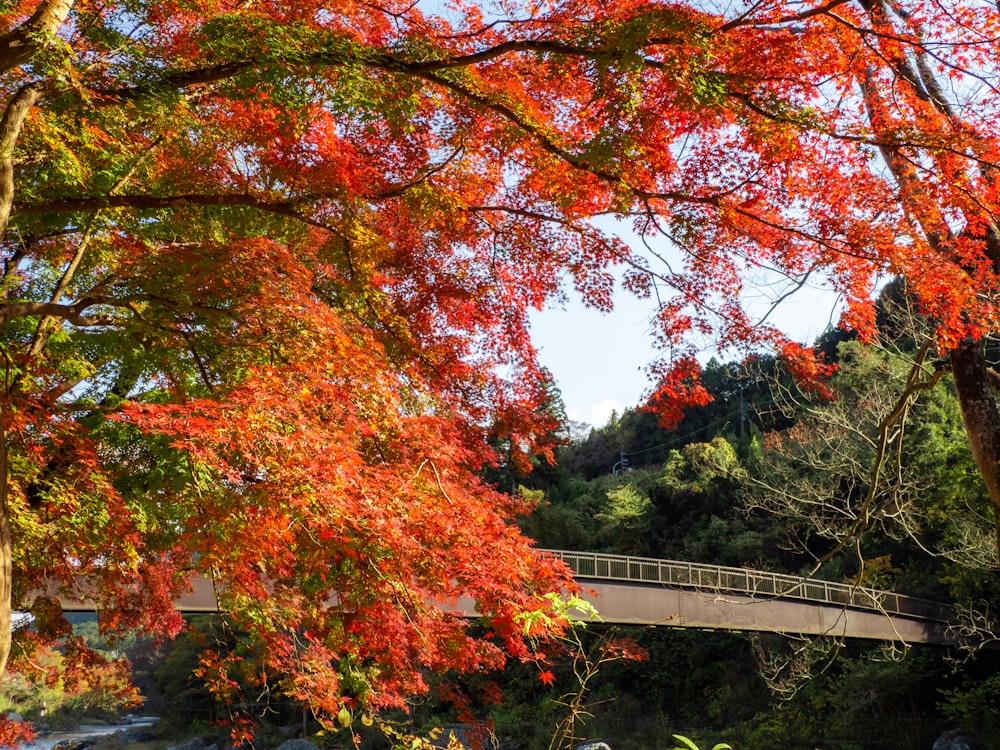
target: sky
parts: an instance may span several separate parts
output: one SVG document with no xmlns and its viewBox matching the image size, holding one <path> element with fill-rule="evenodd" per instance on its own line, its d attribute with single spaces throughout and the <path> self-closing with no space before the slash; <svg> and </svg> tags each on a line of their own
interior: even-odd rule
<svg viewBox="0 0 1000 750">
<path fill-rule="evenodd" d="M 569 419 L 600 427 L 606 424 L 611 412 L 638 405 L 651 386 L 644 369 L 655 357 L 649 323 L 653 308 L 650 300 L 639 300 L 618 289 L 615 309 L 607 314 L 585 307 L 573 291 L 569 291 L 570 299 L 562 308 L 545 310 L 532 315 L 532 337 L 539 350 L 540 361 L 553 375 L 560 389 Z M 799 343 L 811 345 L 826 328 L 837 321 L 837 297 L 831 290 L 817 287 L 807 287 L 779 306 L 769 320 Z M 768 305 L 762 299 L 757 307 L 763 311 Z M 714 352 L 708 351 L 703 356 L 706 361 Z"/>
<path fill-rule="evenodd" d="M 569 301 L 562 307 L 535 313 L 532 318 L 532 337 L 540 352 L 540 361 L 553 375 L 560 389 L 569 419 L 595 426 L 605 426 L 611 413 L 638 405 L 651 387 L 644 369 L 655 357 L 649 323 L 653 310 L 651 301 L 638 300 L 620 290 L 615 298 L 615 310 L 607 314 L 585 307 L 571 289 Z M 768 320 L 801 344 L 810 344 L 830 325 L 837 322 L 837 296 L 828 290 L 806 287 L 779 307 Z M 423 12 L 448 18 L 453 15 L 444 0 L 416 0 Z M 640 247 L 638 238 L 631 238 L 618 226 L 605 225 L 605 229 Z M 481 6 L 489 20 L 493 6 L 484 1 Z M 759 309 L 762 314 L 771 305 L 762 299 Z M 719 0 L 720 5 L 734 11 L 725 0 Z M 713 354 L 706 351 L 704 361 Z"/>
</svg>

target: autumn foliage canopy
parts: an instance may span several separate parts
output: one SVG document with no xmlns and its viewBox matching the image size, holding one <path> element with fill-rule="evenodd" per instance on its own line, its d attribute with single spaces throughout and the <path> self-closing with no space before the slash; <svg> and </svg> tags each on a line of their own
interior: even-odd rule
<svg viewBox="0 0 1000 750">
<path fill-rule="evenodd" d="M 594 307 L 610 309 L 615 266 L 629 292 L 658 300 L 655 401 L 669 419 L 706 398 L 694 353 L 707 340 L 734 351 L 775 348 L 805 382 L 820 387 L 825 366 L 740 305 L 746 275 L 766 266 L 796 282 L 825 275 L 847 301 L 846 324 L 873 335 L 872 288 L 888 274 L 902 275 L 936 330 L 938 351 L 951 357 L 976 456 L 1000 509 L 1000 427 L 979 342 L 998 326 L 1000 113 L 996 81 L 1000 16 L 995 6 L 968 0 L 768 0 L 750 5 L 641 0 L 477 3 L 231 0 L 13 0 L 0 4 L 0 323 L 2 327 L 0 597 L 4 611 L 48 607 L 41 593 L 97 592 L 103 624 L 172 633 L 180 626 L 171 601 L 197 573 L 218 583 L 222 605 L 257 637 L 265 662 L 286 677 L 286 690 L 329 716 L 347 704 L 391 705 L 424 688 L 422 669 L 494 667 L 506 653 L 524 654 L 525 623 L 546 627 L 550 593 L 564 580 L 510 524 L 523 506 L 477 479 L 484 465 L 544 451 L 555 426 L 544 405 L 549 385 L 530 342 L 526 315 L 574 287 Z M 486 627 L 476 639 L 440 605 L 466 595 L 477 598 Z M 647 246 L 629 247 L 592 220 L 618 216 Z"/>
</svg>

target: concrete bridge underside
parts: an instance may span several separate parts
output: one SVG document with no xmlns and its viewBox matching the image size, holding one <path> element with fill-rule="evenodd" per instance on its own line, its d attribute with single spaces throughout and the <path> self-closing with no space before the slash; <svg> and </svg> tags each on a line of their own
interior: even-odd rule
<svg viewBox="0 0 1000 750">
<path fill-rule="evenodd" d="M 947 624 L 934 621 L 791 598 L 764 597 L 723 591 L 703 591 L 652 584 L 620 583 L 580 580 L 581 585 L 595 592 L 584 597 L 594 604 L 604 621 L 609 623 L 742 631 L 769 632 L 785 634 L 846 637 L 911 643 L 954 644 L 956 639 L 949 637 Z"/>
</svg>

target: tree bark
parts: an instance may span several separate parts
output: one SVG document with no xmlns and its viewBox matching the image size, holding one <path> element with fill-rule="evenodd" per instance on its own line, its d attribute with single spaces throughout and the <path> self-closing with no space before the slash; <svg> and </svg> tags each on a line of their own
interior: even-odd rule
<svg viewBox="0 0 1000 750">
<path fill-rule="evenodd" d="M 4 673 L 12 642 L 12 537 L 8 497 L 8 463 L 6 417 L 0 413 L 0 678 Z"/>
<path fill-rule="evenodd" d="M 39 5 L 34 13 L 22 24 L 8 33 L 0 36 L 0 72 L 5 72 L 31 60 L 41 44 L 46 43 L 46 37 L 55 34 L 62 25 L 73 6 L 73 0 L 47 0 Z"/>
<path fill-rule="evenodd" d="M 15 195 L 15 182 L 13 154 L 24 122 L 31 109 L 42 96 L 47 87 L 46 83 L 40 82 L 23 86 L 9 101 L 0 120 L 0 239 L 5 235 L 10 217 Z"/>
<path fill-rule="evenodd" d="M 966 430 L 974 458 L 988 492 L 993 509 L 997 542 L 997 556 L 1000 560 L 1000 416 L 987 369 L 983 342 L 966 339 L 950 353 L 954 379 Z"/>
<path fill-rule="evenodd" d="M 13 547 L 9 500 L 8 453 L 8 440 L 6 415 L 0 406 L 0 678 L 4 674 L 12 643 Z M 0 37 L 0 74 L 30 61 L 41 48 L 49 44 L 51 38 L 63 24 L 73 6 L 73 0 L 44 0 L 23 24 Z M 23 124 L 30 110 L 44 94 L 49 84 L 43 80 L 23 86 L 8 102 L 0 119 L 0 238 L 5 234 L 15 193 L 13 155 Z"/>
</svg>

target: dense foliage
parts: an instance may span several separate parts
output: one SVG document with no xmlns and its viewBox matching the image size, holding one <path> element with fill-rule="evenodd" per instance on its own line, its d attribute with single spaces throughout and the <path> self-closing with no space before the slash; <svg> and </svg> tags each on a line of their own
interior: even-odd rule
<svg viewBox="0 0 1000 750">
<path fill-rule="evenodd" d="M 53 635 L 60 628 L 49 593 L 94 595 L 107 627 L 177 631 L 171 600 L 197 571 L 216 582 L 222 602 L 258 640 L 261 659 L 287 676 L 285 690 L 328 717 L 354 705 L 393 706 L 426 687 L 422 668 L 475 670 L 501 664 L 505 651 L 527 657 L 523 628 L 559 629 L 540 594 L 560 588 L 561 577 L 508 522 L 526 506 L 479 480 L 482 467 L 503 460 L 510 475 L 554 433 L 548 385 L 528 336 L 527 313 L 574 286 L 597 308 L 612 306 L 612 265 L 624 264 L 628 290 L 658 299 L 654 404 L 668 423 L 710 398 L 694 353 L 705 338 L 741 352 L 770 346 L 807 391 L 824 397 L 829 366 L 742 307 L 743 281 L 765 265 L 797 285 L 823 273 L 846 299 L 846 321 L 866 340 L 875 336 L 870 290 L 887 271 L 905 276 L 932 348 L 949 360 L 963 421 L 995 522 L 1000 524 L 1000 422 L 982 341 L 1000 322 L 996 87 L 999 8 L 977 0 L 839 0 L 811 5 L 773 0 L 746 7 L 650 0 L 476 3 L 167 0 L 14 0 L 0 4 L 0 370 L 0 672 L 8 660 L 11 607 L 30 608 Z M 642 545 L 642 494 L 619 490 L 600 520 L 624 545 Z M 644 239 L 671 242 L 640 255 L 590 222 L 607 213 L 631 220 Z M 439 606 L 465 594 L 477 599 L 495 637 L 477 638 Z M 939 378 L 925 356 L 911 365 L 912 386 L 923 388 Z M 228 662 L 204 664 L 224 692 Z"/>
<path fill-rule="evenodd" d="M 547 546 L 655 556 L 819 575 L 835 581 L 855 581 L 985 610 L 1000 603 L 992 561 L 988 502 L 965 443 L 955 395 L 944 378 L 911 403 L 872 494 L 868 485 L 885 414 L 893 411 L 915 349 L 914 328 L 905 324 L 906 294 L 896 283 L 882 293 L 879 306 L 882 334 L 878 345 L 862 345 L 846 332 L 824 334 L 822 342 L 837 359 L 837 374 L 827 383 L 836 400 L 808 398 L 779 367 L 772 367 L 745 422 L 704 415 L 713 408 L 725 409 L 725 391 L 751 393 L 738 382 L 740 371 L 756 384 L 755 366 L 710 365 L 727 373 L 719 399 L 691 415 L 711 425 L 704 431 L 666 430 L 633 409 L 557 452 L 558 462 L 524 478 L 537 486 L 519 491 L 538 500 L 534 511 L 520 520 L 525 531 Z M 453 682 L 427 674 L 432 693 L 395 717 L 402 736 L 429 734 L 435 726 L 457 726 L 471 716 L 490 719 L 490 728 L 505 742 L 533 750 L 553 747 L 553 732 L 565 728 L 571 705 L 577 718 L 559 746 L 601 738 L 624 750 L 661 747 L 661 737 L 680 731 L 704 745 L 723 739 L 742 749 L 814 748 L 822 741 L 868 750 L 925 749 L 944 728 L 958 726 L 995 741 L 996 653 L 969 655 L 936 647 L 915 647 L 907 653 L 873 644 L 652 628 L 617 630 L 591 623 L 570 656 L 549 654 L 547 664 L 510 664 L 500 673 L 477 672 Z M 197 621 L 157 669 L 158 687 L 182 730 L 196 720 L 199 732 L 238 713 L 263 715 L 273 727 L 303 725 L 300 710 L 277 690 L 254 685 L 257 656 L 248 634 L 220 619 Z M 658 441 L 666 443 L 664 459 L 656 463 L 630 453 L 627 470 L 586 479 L 566 469 L 585 454 L 621 461 L 622 446 L 646 448 Z M 203 649 L 240 659 L 227 673 L 231 688 L 228 703 L 209 693 L 211 673 L 198 668 Z M 366 748 L 387 748 L 389 740 L 352 713 L 344 720 Z M 644 659 L 603 659 L 601 648 L 626 634 Z M 765 433 L 755 417 L 760 411 L 780 415 Z M 581 674 L 587 675 L 587 689 L 577 705 Z M 279 687 L 279 675 L 271 673 L 266 684 Z"/>
</svg>

